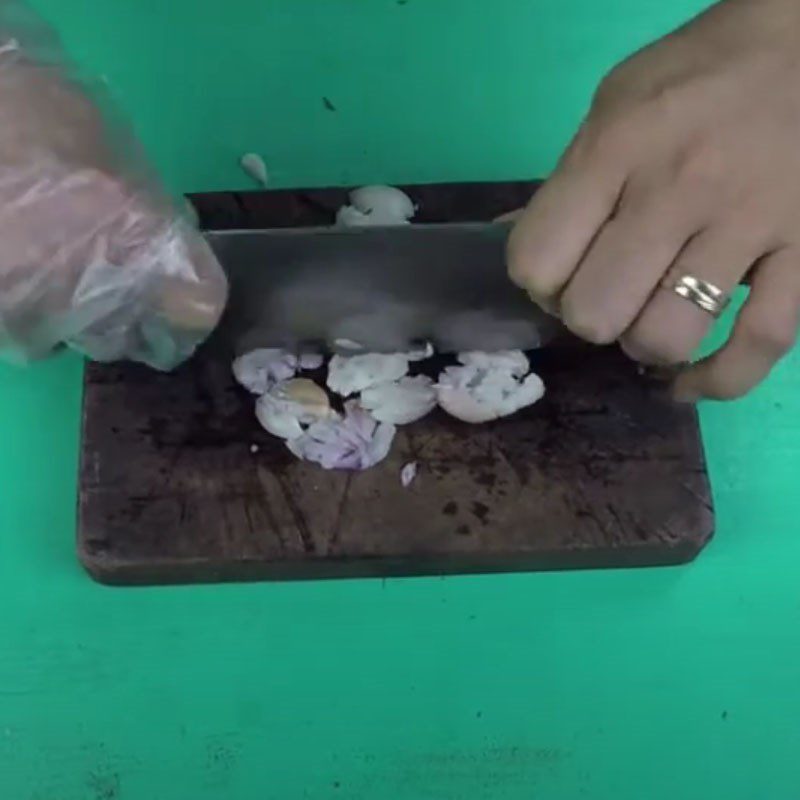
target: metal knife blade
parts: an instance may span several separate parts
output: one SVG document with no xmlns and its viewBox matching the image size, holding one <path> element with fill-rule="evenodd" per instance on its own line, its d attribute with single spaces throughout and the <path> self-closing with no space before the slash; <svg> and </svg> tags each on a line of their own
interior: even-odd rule
<svg viewBox="0 0 800 800">
<path fill-rule="evenodd" d="M 505 247 L 510 225 L 499 223 L 457 223 L 355 228 L 297 228 L 206 232 L 206 237 L 229 277 L 231 291 L 229 305 L 219 333 L 240 353 L 258 347 L 295 347 L 313 343 L 330 351 L 401 352 L 422 341 L 430 341 L 439 352 L 536 348 L 555 326 L 506 276 Z"/>
</svg>

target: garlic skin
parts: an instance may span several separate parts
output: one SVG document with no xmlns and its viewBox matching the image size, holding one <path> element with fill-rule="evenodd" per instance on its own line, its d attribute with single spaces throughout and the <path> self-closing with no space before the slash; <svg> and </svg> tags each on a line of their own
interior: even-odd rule
<svg viewBox="0 0 800 800">
<path fill-rule="evenodd" d="M 232 368 L 234 376 L 241 385 L 253 394 L 262 395 L 277 383 L 295 377 L 298 365 L 297 358 L 294 354 L 278 348 L 261 348 L 249 352 L 237 358 L 233 363 Z"/>
<path fill-rule="evenodd" d="M 386 458 L 390 450 L 396 431 L 395 425 L 379 423 L 355 401 L 346 402 L 344 418 L 330 419 L 314 423 L 300 436 L 287 441 L 287 447 L 298 458 L 320 464 L 325 469 L 361 470 L 368 469 Z"/>
<path fill-rule="evenodd" d="M 370 226 L 368 225 L 385 226 L 408 224 L 417 210 L 410 198 L 403 192 L 395 187 L 378 185 L 360 187 L 352 191 L 349 196 L 350 204 L 341 207 L 337 213 L 336 224 L 341 227 Z"/>
<path fill-rule="evenodd" d="M 266 165 L 262 157 L 258 153 L 251 152 L 242 156 L 240 160 L 240 165 L 244 172 L 257 183 L 262 186 L 266 186 L 269 179 Z"/>
<path fill-rule="evenodd" d="M 489 421 L 510 415 L 538 401 L 544 394 L 544 385 L 540 377 L 533 373 L 522 379 L 513 375 L 507 368 L 484 369 L 474 366 L 447 367 L 440 375 L 436 387 L 438 404 L 449 414 L 463 421 L 475 424 Z"/>
<path fill-rule="evenodd" d="M 324 390 L 312 381 L 304 378 L 296 378 L 277 384 L 259 398 L 256 404 L 256 416 L 263 428 L 273 435 L 288 440 L 302 436 L 306 427 L 316 422 L 329 419 L 335 416 L 335 412 L 331 409 L 327 395 Z"/>
<path fill-rule="evenodd" d="M 331 358 L 328 370 L 327 385 L 332 391 L 345 397 L 361 392 L 377 384 L 398 380 L 407 374 L 409 366 L 408 358 L 403 354 L 364 354 L 351 356 L 336 355 Z"/>
<path fill-rule="evenodd" d="M 360 403 L 377 421 L 401 425 L 412 423 L 424 417 L 434 409 L 437 403 L 437 395 L 431 379 L 425 376 L 404 377 L 396 381 L 381 383 L 366 389 L 360 394 Z"/>
</svg>

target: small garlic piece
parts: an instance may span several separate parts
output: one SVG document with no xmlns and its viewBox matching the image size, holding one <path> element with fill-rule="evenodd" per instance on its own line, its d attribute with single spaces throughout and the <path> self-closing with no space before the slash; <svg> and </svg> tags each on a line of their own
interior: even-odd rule
<svg viewBox="0 0 800 800">
<path fill-rule="evenodd" d="M 362 391 L 377 384 L 397 380 L 407 373 L 409 365 L 408 358 L 402 354 L 365 354 L 361 355 L 347 356 L 334 355 L 329 364 L 327 384 L 331 390 L 345 397 Z"/>
<path fill-rule="evenodd" d="M 262 186 L 266 186 L 268 182 L 268 173 L 266 165 L 263 159 L 259 154 L 250 152 L 242 156 L 240 160 L 240 165 L 246 174 Z"/>
<path fill-rule="evenodd" d="M 419 420 L 435 408 L 437 401 L 437 396 L 431 379 L 425 376 L 404 377 L 396 381 L 380 383 L 363 390 L 360 397 L 360 403 L 376 420 L 397 425 L 408 424 Z"/>
<path fill-rule="evenodd" d="M 330 419 L 314 423 L 299 437 L 287 441 L 288 448 L 296 457 L 317 463 L 326 469 L 365 470 L 382 461 L 388 454 L 397 429 L 391 424 L 379 423 L 355 401 L 348 401 L 345 405 L 345 414 L 343 418 Z"/>
<path fill-rule="evenodd" d="M 295 378 L 275 385 L 258 399 L 256 406 L 256 415 L 260 423 L 269 433 L 284 439 L 293 439 L 302 435 L 306 426 L 330 418 L 333 414 L 327 395 L 324 390 L 311 380 L 300 378 Z"/>
<path fill-rule="evenodd" d="M 418 464 L 415 460 L 404 465 L 400 473 L 401 484 L 404 488 L 408 488 L 417 476 L 418 468 Z"/>
</svg>

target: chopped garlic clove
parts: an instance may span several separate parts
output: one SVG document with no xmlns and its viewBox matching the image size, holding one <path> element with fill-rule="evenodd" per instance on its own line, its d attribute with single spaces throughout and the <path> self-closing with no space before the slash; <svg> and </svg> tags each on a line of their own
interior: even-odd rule
<svg viewBox="0 0 800 800">
<path fill-rule="evenodd" d="M 237 358 L 233 363 L 233 373 L 237 381 L 249 391 L 258 395 L 264 394 L 276 383 L 292 378 L 296 374 L 298 363 L 295 355 L 282 349 L 272 348 L 263 348 L 251 351 Z"/>
<path fill-rule="evenodd" d="M 411 199 L 401 190 L 395 187 L 382 185 L 363 186 L 350 192 L 350 204 L 362 213 L 381 218 L 388 221 L 393 220 L 398 224 L 408 221 L 414 216 L 416 209 Z"/>
<path fill-rule="evenodd" d="M 376 422 L 355 400 L 345 403 L 345 418 L 326 420 L 312 424 L 302 436 L 289 440 L 286 445 L 296 457 L 317 463 L 326 469 L 365 470 L 380 462 L 388 455 L 396 430 L 393 425 Z"/>
<path fill-rule="evenodd" d="M 544 395 L 544 385 L 539 376 L 532 373 L 523 379 L 517 378 L 507 369 L 484 369 L 473 366 L 447 367 L 441 374 L 436 388 L 439 405 L 449 414 L 468 423 L 480 423 L 510 415 L 538 401 Z"/>
<path fill-rule="evenodd" d="M 360 403 L 376 420 L 397 425 L 408 424 L 419 420 L 435 408 L 437 401 L 437 396 L 431 379 L 425 376 L 405 377 L 397 381 L 381 383 L 363 390 L 360 397 Z"/>
<path fill-rule="evenodd" d="M 273 435 L 286 439 L 292 439 L 303 435 L 304 427 L 319 421 L 326 420 L 335 415 L 331 408 L 327 395 L 323 389 L 312 381 L 304 378 L 296 378 L 275 385 L 256 402 L 256 416 L 264 428 Z"/>
<path fill-rule="evenodd" d="M 408 488 L 417 476 L 418 470 L 418 464 L 415 460 L 404 465 L 400 473 L 401 484 L 404 488 Z"/>
<path fill-rule="evenodd" d="M 240 165 L 245 173 L 262 186 L 266 186 L 268 182 L 268 172 L 264 161 L 261 156 L 256 153 L 247 153 L 240 158 Z"/>
<path fill-rule="evenodd" d="M 402 354 L 365 354 L 361 355 L 349 356 L 334 355 L 329 364 L 327 386 L 334 392 L 346 397 L 357 393 L 377 384 L 397 380 L 407 373 L 409 365 L 408 358 Z"/>
<path fill-rule="evenodd" d="M 494 352 L 473 351 L 459 353 L 456 358 L 463 366 L 470 366 L 490 370 L 499 369 L 508 371 L 515 377 L 520 377 L 528 373 L 530 369 L 530 363 L 524 352 L 520 350 L 507 350 Z"/>
</svg>

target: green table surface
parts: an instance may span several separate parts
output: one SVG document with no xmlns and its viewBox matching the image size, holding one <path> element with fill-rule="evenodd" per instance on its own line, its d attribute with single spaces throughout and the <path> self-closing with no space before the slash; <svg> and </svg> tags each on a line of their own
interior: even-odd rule
<svg viewBox="0 0 800 800">
<path fill-rule="evenodd" d="M 532 798 L 795 800 L 800 794 L 800 491 L 800 365 L 793 355 L 756 394 L 738 404 L 704 406 L 701 417 L 718 511 L 717 538 L 695 564 L 675 569 L 434 579 L 114 590 L 94 585 L 75 563 L 74 530 L 81 361 L 65 355 L 27 370 L 0 368 L 0 797 L 4 800 L 291 800 L 295 798 L 489 799 Z M 236 158 L 248 149 L 263 153 L 276 185 L 515 178 L 547 173 L 580 116 L 599 77 L 615 60 L 691 15 L 700 5 L 690 0 L 310 0 L 38 0 L 82 64 L 105 76 L 173 190 L 182 191 L 244 187 Z"/>
</svg>

